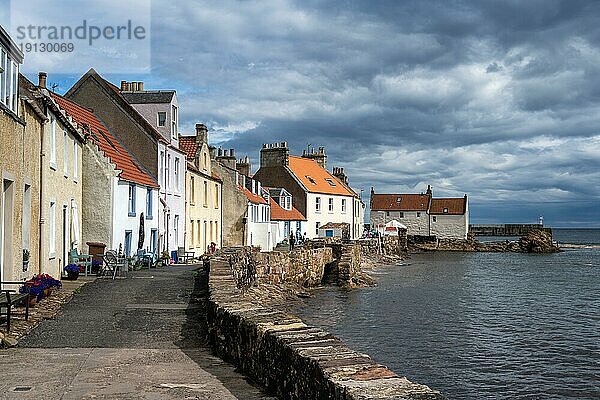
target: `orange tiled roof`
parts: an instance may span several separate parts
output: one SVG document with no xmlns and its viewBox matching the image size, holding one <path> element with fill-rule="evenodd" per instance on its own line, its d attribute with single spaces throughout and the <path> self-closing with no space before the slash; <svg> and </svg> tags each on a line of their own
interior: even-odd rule
<svg viewBox="0 0 600 400">
<path fill-rule="evenodd" d="M 194 159 L 198 148 L 198 144 L 195 136 L 179 136 L 179 149 L 185 152 L 188 159 Z"/>
<path fill-rule="evenodd" d="M 67 99 L 54 93 L 50 93 L 52 97 L 60 107 L 66 111 L 78 125 L 86 124 L 91 129 L 91 139 L 99 148 L 121 172 L 118 176 L 123 180 L 155 188 L 159 187 L 156 181 L 145 171 L 140 166 L 131 155 L 109 131 L 95 115 L 88 109 L 78 105 Z"/>
<path fill-rule="evenodd" d="M 292 172 L 303 184 L 307 188 L 309 192 L 348 196 L 355 196 L 357 195 L 325 169 L 320 166 L 315 160 L 294 156 L 289 156 L 289 167 Z"/>
<path fill-rule="evenodd" d="M 431 205 L 430 214 L 463 215 L 466 211 L 466 207 L 467 197 L 461 198 L 434 198 Z M 449 211 L 444 212 L 445 207 Z"/>
<path fill-rule="evenodd" d="M 247 188 L 243 187 L 242 189 L 249 201 L 255 204 L 268 204 L 267 202 L 262 196 L 254 194 L 249 190 Z"/>
<path fill-rule="evenodd" d="M 430 195 L 426 194 L 373 194 L 371 198 L 371 211 L 427 211 L 429 206 Z"/>
<path fill-rule="evenodd" d="M 293 205 L 291 210 L 287 210 L 283 208 L 272 198 L 270 198 L 269 201 L 271 208 L 271 220 L 282 221 L 306 221 L 306 219 Z"/>
</svg>

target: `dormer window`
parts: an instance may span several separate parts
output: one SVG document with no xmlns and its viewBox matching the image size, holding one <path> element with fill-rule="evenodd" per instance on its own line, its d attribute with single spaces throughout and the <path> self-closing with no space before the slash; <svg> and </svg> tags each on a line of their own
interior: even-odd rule
<svg viewBox="0 0 600 400">
<path fill-rule="evenodd" d="M 161 127 L 165 127 L 166 125 L 166 112 L 158 112 L 157 118 L 158 120 L 158 126 Z"/>
<path fill-rule="evenodd" d="M 328 178 L 324 179 L 328 182 L 330 186 L 335 187 L 336 185 L 332 179 Z"/>
<path fill-rule="evenodd" d="M 311 177 L 307 175 L 305 176 L 312 184 L 316 185 L 316 181 Z"/>
<path fill-rule="evenodd" d="M 443 211 L 444 214 L 447 214 L 449 212 L 448 208 L 444 208 Z"/>
<path fill-rule="evenodd" d="M 399 203 L 401 202 L 401 197 L 397 197 L 396 202 Z"/>
</svg>

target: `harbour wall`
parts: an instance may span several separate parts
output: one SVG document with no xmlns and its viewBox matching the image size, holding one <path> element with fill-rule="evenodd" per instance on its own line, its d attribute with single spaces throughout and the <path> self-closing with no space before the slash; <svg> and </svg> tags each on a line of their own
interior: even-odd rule
<svg viewBox="0 0 600 400">
<path fill-rule="evenodd" d="M 208 340 L 217 355 L 235 365 L 272 393 L 283 399 L 332 399 L 336 400 L 381 399 L 444 399 L 441 394 L 424 385 L 413 383 L 372 360 L 369 356 L 353 350 L 332 334 L 317 327 L 307 325 L 299 318 L 284 311 L 289 301 L 280 285 L 261 284 L 257 273 L 252 277 L 235 269 L 244 263 L 239 261 L 248 255 L 233 257 L 233 251 L 218 253 L 211 259 L 209 281 L 210 297 L 207 308 Z M 313 253 L 317 257 L 327 257 L 328 249 Z"/>
<path fill-rule="evenodd" d="M 469 226 L 469 233 L 478 236 L 524 236 L 534 230 L 543 230 L 552 234 L 551 228 L 545 228 L 540 224 L 491 224 L 487 225 L 477 224 L 473 224 Z"/>
</svg>

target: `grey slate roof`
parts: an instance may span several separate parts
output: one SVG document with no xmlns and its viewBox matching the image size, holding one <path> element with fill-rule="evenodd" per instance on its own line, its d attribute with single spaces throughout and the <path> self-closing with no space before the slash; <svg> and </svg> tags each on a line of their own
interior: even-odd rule
<svg viewBox="0 0 600 400">
<path fill-rule="evenodd" d="M 173 90 L 168 90 L 166 91 L 154 91 L 132 92 L 121 92 L 122 95 L 129 104 L 152 104 L 171 103 L 172 99 L 176 92 Z"/>
</svg>

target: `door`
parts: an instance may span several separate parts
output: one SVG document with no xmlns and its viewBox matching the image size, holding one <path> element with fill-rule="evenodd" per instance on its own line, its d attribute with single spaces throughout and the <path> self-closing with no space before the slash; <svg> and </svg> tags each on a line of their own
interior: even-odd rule
<svg viewBox="0 0 600 400">
<path fill-rule="evenodd" d="M 1 203 L 0 234 L 0 280 L 10 280 L 12 276 L 10 269 L 13 264 L 12 243 L 13 245 L 13 219 L 14 181 L 3 179 Z"/>
<path fill-rule="evenodd" d="M 70 263 L 69 257 L 70 245 L 70 227 L 68 217 L 68 209 L 67 205 L 64 205 L 62 211 L 62 265 L 59 265 L 60 269 Z M 60 277 L 60 271 L 58 275 Z"/>
<path fill-rule="evenodd" d="M 126 231 L 125 234 L 124 248 L 124 252 L 125 256 L 129 257 L 131 256 L 132 236 L 132 231 Z"/>
</svg>

